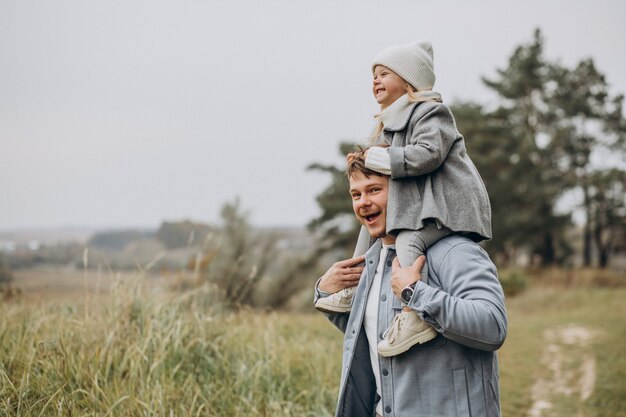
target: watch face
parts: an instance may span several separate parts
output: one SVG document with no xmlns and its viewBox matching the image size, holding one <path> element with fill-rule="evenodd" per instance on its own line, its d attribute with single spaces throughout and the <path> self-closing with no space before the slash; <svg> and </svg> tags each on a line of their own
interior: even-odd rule
<svg viewBox="0 0 626 417">
<path fill-rule="evenodd" d="M 404 302 L 407 303 L 409 302 L 414 292 L 412 288 L 408 287 L 406 288 L 404 288 L 401 294 L 401 297 Z"/>
</svg>

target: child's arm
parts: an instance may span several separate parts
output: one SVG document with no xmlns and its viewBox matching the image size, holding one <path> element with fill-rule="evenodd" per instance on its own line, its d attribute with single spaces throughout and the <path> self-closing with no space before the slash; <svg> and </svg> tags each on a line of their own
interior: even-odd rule
<svg viewBox="0 0 626 417">
<path fill-rule="evenodd" d="M 430 108 L 417 122 L 413 130 L 411 137 L 407 139 L 407 145 L 403 147 L 397 147 L 393 146 L 388 149 L 390 159 L 391 177 L 395 179 L 422 175 L 430 173 L 438 169 L 447 157 L 450 150 L 454 143 L 462 138 L 458 133 L 454 119 L 449 109 L 444 105 L 437 103 L 424 103 L 419 106 L 429 106 Z"/>
</svg>

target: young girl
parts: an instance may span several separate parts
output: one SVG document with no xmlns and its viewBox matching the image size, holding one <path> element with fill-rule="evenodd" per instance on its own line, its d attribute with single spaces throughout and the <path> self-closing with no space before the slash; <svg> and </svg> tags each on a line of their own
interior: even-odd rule
<svg viewBox="0 0 626 417">
<path fill-rule="evenodd" d="M 373 144 L 389 144 L 389 148 L 371 147 L 366 154 L 366 165 L 369 169 L 390 176 L 387 212 L 387 233 L 396 236 L 396 251 L 401 267 L 409 266 L 433 244 L 450 233 L 462 233 L 476 241 L 491 239 L 491 211 L 488 195 L 480 175 L 466 152 L 464 141 L 448 107 L 442 104 L 441 96 L 432 90 L 435 81 L 432 46 L 427 40 L 393 46 L 382 51 L 373 61 L 373 94 L 381 109 L 378 128 L 372 139 Z M 411 291 L 407 291 L 407 299 L 403 301 L 404 306 L 378 345 L 378 351 L 381 356 L 392 356 L 402 353 L 415 344 L 425 342 L 435 337 L 437 333 L 409 308 Z M 315 307 L 322 310 L 349 312 L 354 288 L 349 288 L 319 300 Z M 354 257 L 363 254 L 369 246 L 370 240 L 366 230 L 362 227 Z M 425 283 L 429 277 L 425 266 L 421 276 Z"/>
</svg>

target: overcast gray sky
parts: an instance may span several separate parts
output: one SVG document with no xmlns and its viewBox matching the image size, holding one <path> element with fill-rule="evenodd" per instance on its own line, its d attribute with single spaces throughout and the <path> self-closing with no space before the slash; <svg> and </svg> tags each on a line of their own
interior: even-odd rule
<svg viewBox="0 0 626 417">
<path fill-rule="evenodd" d="M 207 222 L 216 222 L 221 204 L 239 196 L 255 225 L 303 225 L 319 213 L 314 197 L 329 183 L 325 175 L 304 170 L 310 162 L 341 162 L 336 145 L 345 138 L 363 142 L 371 130 L 377 106 L 371 94 L 370 60 L 386 46 L 426 38 L 432 41 L 435 53 L 436 88 L 446 100 L 474 100 L 488 105 L 494 98 L 479 80 L 505 65 L 515 46 L 531 41 L 534 27 L 543 30 L 547 57 L 571 65 L 589 56 L 606 75 L 613 94 L 626 91 L 626 55 L 624 51 L 626 7 L 625 1 L 421 1 L 243 0 L 221 1 L 54 1 L 4 0 L 0 2 L 0 229 L 67 226 L 158 226 L 162 220 L 190 219 Z"/>
</svg>

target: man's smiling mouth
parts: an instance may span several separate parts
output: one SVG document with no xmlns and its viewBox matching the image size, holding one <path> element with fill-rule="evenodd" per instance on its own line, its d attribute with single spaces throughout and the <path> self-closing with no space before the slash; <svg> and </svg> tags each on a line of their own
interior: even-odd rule
<svg viewBox="0 0 626 417">
<path fill-rule="evenodd" d="M 381 213 L 379 212 L 375 212 L 377 213 L 373 213 L 366 215 L 364 215 L 363 218 L 369 223 L 375 222 Z"/>
</svg>

